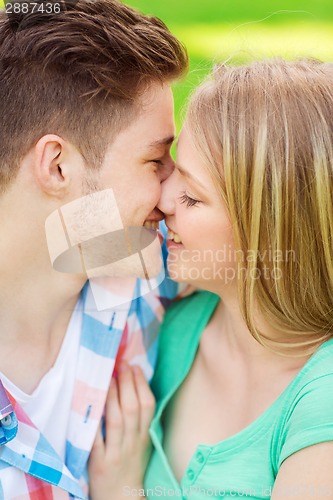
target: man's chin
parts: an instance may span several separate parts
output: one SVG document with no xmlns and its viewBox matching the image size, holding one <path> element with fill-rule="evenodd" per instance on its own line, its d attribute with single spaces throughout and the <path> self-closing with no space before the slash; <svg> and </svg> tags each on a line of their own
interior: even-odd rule
<svg viewBox="0 0 333 500">
<path fill-rule="evenodd" d="M 159 238 L 156 237 L 155 239 L 148 247 L 144 248 L 138 252 L 112 263 L 99 267 L 87 270 L 87 274 L 88 278 L 122 278 L 139 278 L 147 280 L 152 280 L 159 276 L 163 268 L 163 261 L 161 253 L 161 248 Z"/>
</svg>

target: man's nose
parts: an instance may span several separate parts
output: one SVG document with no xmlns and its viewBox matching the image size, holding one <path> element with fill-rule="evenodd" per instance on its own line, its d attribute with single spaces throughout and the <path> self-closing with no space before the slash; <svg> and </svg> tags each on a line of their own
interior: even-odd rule
<svg viewBox="0 0 333 500">
<path fill-rule="evenodd" d="M 159 175 L 160 181 L 161 183 L 165 181 L 172 173 L 174 169 L 174 162 L 171 160 L 159 168 Z"/>
<path fill-rule="evenodd" d="M 161 196 L 159 201 L 157 205 L 157 208 L 167 215 L 172 215 L 175 211 L 175 199 L 174 197 L 175 191 L 173 187 L 173 179 L 174 175 L 171 173 L 161 184 Z"/>
</svg>

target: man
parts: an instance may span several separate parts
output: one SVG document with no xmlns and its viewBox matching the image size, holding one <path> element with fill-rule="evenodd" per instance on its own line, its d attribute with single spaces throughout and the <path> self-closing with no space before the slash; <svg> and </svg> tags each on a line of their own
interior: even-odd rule
<svg viewBox="0 0 333 500">
<path fill-rule="evenodd" d="M 109 278 L 103 283 L 104 276 L 123 276 L 127 271 L 112 268 L 110 274 L 102 271 L 106 264 L 100 240 L 95 252 L 98 237 L 121 227 L 129 254 L 139 254 L 144 269 L 142 277 L 151 278 L 141 258 L 145 245 L 140 248 L 132 240 L 133 228 L 148 226 L 152 232 L 163 216 L 156 207 L 160 194 L 160 185 L 174 168 L 169 150 L 174 137 L 173 104 L 170 83 L 182 75 L 188 63 L 183 47 L 159 20 L 147 17 L 114 0 L 81 0 L 75 3 L 62 3 L 60 10 L 37 12 L 19 12 L 0 15 L 0 208 L 2 227 L 0 262 L 0 312 L 1 316 L 0 387 L 0 499 L 42 499 L 85 498 L 87 491 L 86 464 L 102 414 L 116 356 L 133 360 L 144 368 L 148 378 L 151 374 L 156 352 L 156 337 L 165 306 L 175 294 L 175 287 L 166 279 L 153 291 L 130 288 L 133 301 L 128 301 L 128 289 L 123 295 L 118 278 Z M 112 308 L 99 303 L 103 290 L 112 300 Z M 82 257 L 82 270 L 78 270 L 72 248 Z M 84 286 L 87 277 L 98 277 L 94 287 Z M 117 227 L 109 223 L 116 212 Z M 102 214 L 105 207 L 111 207 L 113 213 Z M 93 240 L 93 252 L 85 245 Z"/>
</svg>

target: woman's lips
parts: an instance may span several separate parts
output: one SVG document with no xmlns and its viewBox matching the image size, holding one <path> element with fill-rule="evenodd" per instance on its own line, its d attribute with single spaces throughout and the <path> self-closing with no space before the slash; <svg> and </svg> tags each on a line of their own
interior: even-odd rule
<svg viewBox="0 0 333 500">
<path fill-rule="evenodd" d="M 184 248 L 184 245 L 181 243 L 177 243 L 174 241 L 170 239 L 167 239 L 166 245 L 168 249 L 180 249 Z"/>
</svg>

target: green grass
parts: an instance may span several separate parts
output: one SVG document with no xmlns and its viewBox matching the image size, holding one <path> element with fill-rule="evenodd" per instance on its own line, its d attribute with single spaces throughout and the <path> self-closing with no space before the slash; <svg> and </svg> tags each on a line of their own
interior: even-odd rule
<svg viewBox="0 0 333 500">
<path fill-rule="evenodd" d="M 305 11 L 307 16 L 319 20 L 325 21 L 329 20 L 333 21 L 333 0 L 221 0 L 125 0 L 125 2 L 145 12 L 159 16 L 168 23 L 190 24 L 203 23 L 211 23 L 246 22 L 250 20 L 257 20 L 268 17 L 268 22 L 273 23 L 279 23 L 281 14 L 278 14 L 279 11 Z"/>
<path fill-rule="evenodd" d="M 125 0 L 125 2 L 147 13 L 161 17 L 169 27 L 185 44 L 188 50 L 191 62 L 190 73 L 181 85 L 175 86 L 176 121 L 179 127 L 181 120 L 180 111 L 188 95 L 210 70 L 213 62 L 228 60 L 232 63 L 239 64 L 258 58 L 278 56 L 290 59 L 302 57 L 313 57 L 325 60 L 333 60 L 333 0 L 327 0 L 172 0 Z"/>
<path fill-rule="evenodd" d="M 296 22 L 289 21 L 279 24 L 271 25 L 263 23 L 236 25 L 238 24 L 203 24 L 178 26 L 173 30 L 188 47 L 190 54 L 198 57 L 222 60 L 228 59 L 242 61 L 258 57 L 265 57 L 280 56 L 291 58 L 303 56 L 318 57 L 326 60 L 333 59 L 333 23 L 300 21 Z"/>
<path fill-rule="evenodd" d="M 307 56 L 333 61 L 333 0 L 167 0 L 125 0 L 125 2 L 144 12 L 161 17 L 169 27 L 187 46 L 191 62 L 189 76 L 180 84 L 175 85 L 176 118 L 178 127 L 181 121 L 180 111 L 188 95 L 210 70 L 213 62 L 229 60 L 233 63 L 238 64 L 257 58 L 280 56 L 290 59 Z M 5 3 L 0 0 L 0 6 Z"/>
<path fill-rule="evenodd" d="M 271 15 L 269 22 L 279 22 L 279 15 L 274 13 L 281 11 L 305 11 L 315 18 L 322 21 L 333 20 L 333 0 L 221 0 L 125 0 L 125 2 L 145 12 L 159 16 L 168 23 L 191 24 L 195 23 L 228 22 L 242 22 L 250 20 L 257 20 Z M 4 5 L 4 1 L 0 0 L 0 5 Z"/>
</svg>

